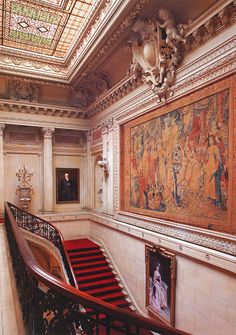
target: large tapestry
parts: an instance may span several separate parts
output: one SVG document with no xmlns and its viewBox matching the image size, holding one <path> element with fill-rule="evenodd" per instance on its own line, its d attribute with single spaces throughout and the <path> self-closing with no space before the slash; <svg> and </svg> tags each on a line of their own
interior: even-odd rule
<svg viewBox="0 0 236 335">
<path fill-rule="evenodd" d="M 124 157 L 123 161 L 124 167 L 124 209 L 135 212 L 182 222 L 197 223 L 205 220 L 208 226 L 212 222 L 227 222 L 229 167 L 228 160 L 229 138 L 229 95 L 230 89 L 226 88 L 218 92 L 183 106 L 157 116 L 152 112 L 129 122 L 123 127 L 124 141 Z"/>
</svg>

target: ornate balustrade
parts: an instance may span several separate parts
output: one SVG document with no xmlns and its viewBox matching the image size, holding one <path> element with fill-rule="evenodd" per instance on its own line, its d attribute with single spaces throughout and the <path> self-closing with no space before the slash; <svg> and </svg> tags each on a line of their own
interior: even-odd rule
<svg viewBox="0 0 236 335">
<path fill-rule="evenodd" d="M 70 284 L 78 289 L 78 286 L 71 267 L 70 262 L 63 246 L 63 238 L 59 230 L 51 224 L 38 217 L 31 214 L 9 203 L 9 206 L 18 226 L 19 227 L 39 236 L 47 240 L 53 244 L 59 251 L 69 279 Z"/>
<path fill-rule="evenodd" d="M 20 228 L 26 229 L 50 241 L 61 251 L 63 248 L 62 238 L 56 228 L 45 221 L 31 215 L 23 211 L 11 204 L 6 203 L 5 218 L 5 223 L 17 286 L 27 333 L 31 335 L 56 335 L 54 334 L 67 335 L 86 334 L 90 335 L 97 334 L 112 334 L 112 329 L 116 329 L 116 334 L 121 334 L 134 335 L 143 334 L 142 330 L 154 331 L 159 334 L 166 335 L 188 335 L 187 333 L 168 326 L 161 322 L 155 321 L 121 309 L 91 296 L 64 282 L 42 269 L 36 262 L 27 242 Z"/>
</svg>

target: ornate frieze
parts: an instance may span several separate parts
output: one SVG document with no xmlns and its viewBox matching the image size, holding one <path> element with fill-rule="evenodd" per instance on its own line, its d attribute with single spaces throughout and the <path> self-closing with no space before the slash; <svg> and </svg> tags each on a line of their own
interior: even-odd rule
<svg viewBox="0 0 236 335">
<path fill-rule="evenodd" d="M 72 94 L 70 100 L 72 104 L 73 105 L 81 108 L 86 107 L 96 100 L 96 99 L 107 91 L 112 87 L 112 83 L 111 80 L 107 74 L 102 72 L 96 72 L 89 74 L 86 78 L 86 80 L 81 81 L 76 88 L 73 89 Z"/>
<path fill-rule="evenodd" d="M 201 24 L 197 21 L 191 23 L 186 31 L 186 39 L 185 48 L 186 52 L 191 52 L 202 44 L 206 42 L 220 33 L 225 29 L 235 22 L 236 18 L 235 14 L 236 10 L 236 4 L 234 0 L 226 2 L 224 7 L 218 10 L 218 12 L 212 11 L 207 20 L 206 20 Z"/>
<path fill-rule="evenodd" d="M 11 80 L 9 81 L 8 92 L 8 97 L 9 99 L 19 101 L 24 100 L 32 102 L 37 102 L 39 101 L 40 91 L 40 86 L 36 84 L 18 80 Z"/>
<path fill-rule="evenodd" d="M 104 98 L 99 100 L 96 104 L 96 102 L 88 108 L 90 109 L 86 112 L 87 117 L 91 118 L 99 112 L 105 109 L 114 103 L 118 100 L 126 95 L 130 92 L 135 88 L 142 84 L 141 79 L 134 76 L 136 75 L 132 75 L 131 77 L 125 79 L 125 81 L 119 86 L 114 89 L 109 91 L 105 96 Z"/>
<path fill-rule="evenodd" d="M 122 222 L 134 225 L 134 226 L 165 235 L 171 237 L 198 245 L 229 254 L 230 255 L 236 256 L 236 239 L 234 236 L 225 234 L 205 231 L 195 228 L 185 227 L 182 225 L 178 224 L 178 227 L 175 227 L 176 223 L 171 224 L 171 222 L 164 222 L 164 220 L 155 220 L 155 221 L 144 218 L 140 216 L 133 217 L 122 214 L 117 214 L 115 218 L 116 222 Z"/>
<path fill-rule="evenodd" d="M 23 113 L 41 115 L 56 116 L 70 118 L 84 118 L 84 111 L 75 107 L 67 107 L 48 105 L 39 104 L 27 102 L 23 100 L 21 101 L 12 101 L 4 99 L 0 99 L 0 109 L 11 112 Z"/>
</svg>

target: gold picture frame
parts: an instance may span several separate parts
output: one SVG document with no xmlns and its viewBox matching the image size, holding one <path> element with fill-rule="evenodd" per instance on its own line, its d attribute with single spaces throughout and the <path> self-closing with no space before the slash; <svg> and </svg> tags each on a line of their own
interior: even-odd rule
<svg viewBox="0 0 236 335">
<path fill-rule="evenodd" d="M 176 271 L 176 256 L 172 253 L 163 248 L 153 246 L 145 245 L 146 261 L 146 306 L 149 312 L 153 315 L 155 315 L 164 322 L 169 325 L 174 326 L 175 322 L 175 293 Z"/>
</svg>

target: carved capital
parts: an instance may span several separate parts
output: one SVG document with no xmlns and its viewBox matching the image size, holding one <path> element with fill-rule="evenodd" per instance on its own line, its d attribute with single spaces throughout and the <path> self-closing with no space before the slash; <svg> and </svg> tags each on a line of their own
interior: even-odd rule
<svg viewBox="0 0 236 335">
<path fill-rule="evenodd" d="M 5 124 L 1 123 L 0 124 L 0 136 L 3 136 L 3 132 L 5 127 Z"/>
<path fill-rule="evenodd" d="M 87 141 L 88 142 L 92 141 L 91 140 L 91 131 L 87 131 L 86 135 Z"/>
<path fill-rule="evenodd" d="M 55 128 L 43 127 L 42 130 L 42 134 L 43 132 L 44 139 L 51 139 L 55 130 Z"/>
<path fill-rule="evenodd" d="M 102 123 L 101 128 L 102 126 L 102 132 L 105 133 L 112 130 L 114 125 L 113 118 L 106 120 Z"/>
</svg>

